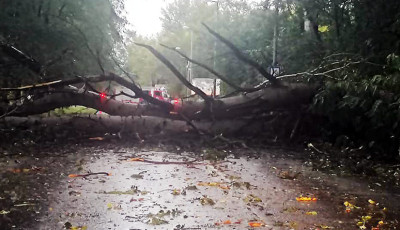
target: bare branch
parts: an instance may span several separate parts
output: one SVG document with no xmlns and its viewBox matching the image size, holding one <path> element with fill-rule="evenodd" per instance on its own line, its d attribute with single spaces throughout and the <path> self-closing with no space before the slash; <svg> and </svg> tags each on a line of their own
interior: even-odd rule
<svg viewBox="0 0 400 230">
<path fill-rule="evenodd" d="M 136 45 L 143 47 L 147 49 L 157 58 L 168 67 L 181 82 L 188 88 L 193 91 L 201 97 L 208 103 L 212 102 L 213 100 L 212 98 L 207 95 L 200 89 L 192 85 L 176 68 L 173 64 L 160 53 L 151 46 L 135 42 Z"/>
<path fill-rule="evenodd" d="M 12 109 L 11 110 L 6 112 L 0 116 L 0 120 L 1 119 L 8 116 L 9 115 L 15 112 L 19 107 L 18 105 L 16 106 Z"/>
<path fill-rule="evenodd" d="M 43 72 L 42 71 L 42 67 L 40 63 L 38 61 L 24 53 L 22 51 L 11 45 L 0 42 L 0 48 L 8 55 L 16 60 L 20 63 L 27 66 L 30 70 L 42 77 Z"/>
<path fill-rule="evenodd" d="M 236 57 L 240 60 L 253 67 L 257 69 L 259 73 L 271 82 L 271 83 L 275 85 L 279 85 L 279 81 L 273 76 L 266 71 L 261 65 L 247 57 L 232 43 L 228 40 L 213 30 L 204 23 L 202 23 L 203 25 L 211 34 L 217 38 L 232 50 Z"/>
<path fill-rule="evenodd" d="M 162 46 L 177 53 L 184 58 L 190 62 L 191 62 L 205 69 L 214 75 L 219 78 L 227 84 L 236 90 L 240 91 L 245 92 L 248 90 L 253 90 L 251 89 L 244 89 L 238 86 L 231 82 L 226 78 L 222 75 L 218 73 L 214 70 L 206 65 L 199 62 L 193 59 L 189 58 L 189 57 L 178 50 L 172 47 L 167 46 L 162 44 L 159 44 Z"/>
<path fill-rule="evenodd" d="M 119 69 L 130 79 L 132 83 L 136 83 L 135 82 L 132 76 L 121 66 L 115 58 L 114 56 L 111 56 L 112 59 Z"/>
</svg>

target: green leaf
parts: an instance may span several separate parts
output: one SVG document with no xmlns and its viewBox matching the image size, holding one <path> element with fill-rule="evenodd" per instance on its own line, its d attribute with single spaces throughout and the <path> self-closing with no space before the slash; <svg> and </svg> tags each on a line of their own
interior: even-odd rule
<svg viewBox="0 0 400 230">
<path fill-rule="evenodd" d="M 329 26 L 325 25 L 323 26 L 318 26 L 318 31 L 322 33 L 330 31 L 329 30 Z"/>
</svg>

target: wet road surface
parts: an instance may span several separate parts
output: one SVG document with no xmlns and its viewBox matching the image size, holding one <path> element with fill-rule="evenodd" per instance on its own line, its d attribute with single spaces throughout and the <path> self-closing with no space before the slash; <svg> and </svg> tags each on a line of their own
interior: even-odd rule
<svg viewBox="0 0 400 230">
<path fill-rule="evenodd" d="M 388 212 L 398 213 L 399 208 L 399 194 L 373 188 L 365 181 L 355 178 L 343 178 L 314 171 L 300 160 L 286 157 L 292 153 L 286 151 L 266 150 L 258 150 L 261 157 L 253 158 L 244 155 L 240 157 L 229 154 L 227 158 L 214 161 L 204 160 L 200 156 L 216 150 L 203 149 L 195 152 L 169 151 L 155 147 L 139 148 L 114 146 L 108 147 L 88 146 L 75 149 L 60 156 L 13 156 L 2 158 L 1 165 L 3 169 L 1 177 L 3 189 L 0 194 L 1 227 L 5 229 L 157 229 L 359 229 L 358 222 L 368 227 L 379 225 L 379 221 L 385 221 L 378 229 L 395 229 L 397 219 L 390 219 Z M 70 174 L 81 175 L 100 172 L 109 173 L 74 177 Z M 370 216 L 369 220 L 363 222 L 362 216 Z M 316 199 L 312 201 L 298 201 L 307 198 Z M 385 225 L 389 218 L 393 223 Z"/>
</svg>

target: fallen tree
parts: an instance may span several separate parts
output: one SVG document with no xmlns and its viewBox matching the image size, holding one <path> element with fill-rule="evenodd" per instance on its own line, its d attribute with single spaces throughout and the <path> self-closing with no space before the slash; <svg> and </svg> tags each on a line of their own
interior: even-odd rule
<svg viewBox="0 0 400 230">
<path fill-rule="evenodd" d="M 271 75 L 260 65 L 248 57 L 226 39 L 208 27 L 204 25 L 210 33 L 231 49 L 238 59 L 255 68 L 260 74 L 266 78 L 265 82 L 253 88 L 242 88 L 237 86 L 211 68 L 193 60 L 181 53 L 183 57 L 209 71 L 238 91 L 230 97 L 214 98 L 207 95 L 200 89 L 191 84 L 176 68 L 172 63 L 159 52 L 149 45 L 135 43 L 137 45 L 145 48 L 169 68 L 185 87 L 195 92 L 202 99 L 195 101 L 182 101 L 181 106 L 174 106 L 167 102 L 158 100 L 143 92 L 122 68 L 128 79 L 113 73 L 107 73 L 91 76 L 76 76 L 70 79 L 59 80 L 38 84 L 12 88 L 0 88 L 1 92 L 17 92 L 20 97 L 16 98 L 10 103 L 0 103 L 0 117 L 19 116 L 26 116 L 45 113 L 54 109 L 75 105 L 81 105 L 101 111 L 113 116 L 133 117 L 142 116 L 151 116 L 185 121 L 193 129 L 203 134 L 209 128 L 203 128 L 201 132 L 198 130 L 199 124 L 194 124 L 193 121 L 210 121 L 214 126 L 216 121 L 231 119 L 242 119 L 249 120 L 256 119 L 274 111 L 287 111 L 297 118 L 301 114 L 305 105 L 309 104 L 318 89 L 317 85 L 301 83 L 291 83 L 278 79 Z M 120 92 L 116 94 L 106 96 L 96 90 L 93 85 L 100 82 L 113 82 L 125 87 L 133 92 Z M 114 99 L 119 95 L 143 98 L 148 104 L 132 105 Z M 292 137 L 298 126 L 299 119 L 295 119 L 290 129 Z M 29 55 L 19 55 L 17 60 L 23 63 L 32 63 L 23 59 L 29 57 Z M 7 51 L 22 53 L 19 49 L 7 47 Z M 32 71 L 40 73 L 37 63 Z M 80 84 L 79 88 L 73 87 Z M 27 65 L 28 69 L 33 65 Z"/>
<path fill-rule="evenodd" d="M 166 117 L 176 119 L 181 119 L 180 114 L 190 119 L 209 119 L 213 116 L 216 119 L 222 119 L 253 115 L 257 113 L 267 112 L 279 108 L 295 108 L 310 101 L 315 92 L 316 88 L 309 85 L 300 83 L 294 84 L 288 84 L 278 87 L 270 86 L 250 93 L 224 98 L 212 100 L 212 112 L 205 112 L 207 107 L 207 102 L 203 101 L 183 101 L 182 106 L 175 108 L 169 103 L 157 100 L 145 94 L 133 83 L 127 81 L 121 77 L 111 73 L 107 75 L 93 76 L 89 78 L 80 78 L 72 80 L 59 81 L 38 86 L 33 85 L 29 87 L 9 88 L 4 88 L 0 90 L 5 91 L 26 91 L 26 97 L 30 99 L 24 99 L 21 103 L 10 106 L 4 104 L 0 106 L 0 112 L 9 116 L 25 116 L 44 113 L 56 108 L 65 107 L 73 105 L 80 105 L 92 108 L 116 116 L 153 116 Z M 127 88 L 134 89 L 134 93 L 143 97 L 151 103 L 142 105 L 127 104 L 114 99 L 115 95 L 109 95 L 107 99 L 103 99 L 101 95 L 92 93 L 88 91 L 79 92 L 78 90 L 70 89 L 66 87 L 72 83 L 86 83 L 99 82 L 101 81 L 115 81 Z M 38 96 L 35 94 L 42 94 L 45 92 L 44 96 Z"/>
</svg>

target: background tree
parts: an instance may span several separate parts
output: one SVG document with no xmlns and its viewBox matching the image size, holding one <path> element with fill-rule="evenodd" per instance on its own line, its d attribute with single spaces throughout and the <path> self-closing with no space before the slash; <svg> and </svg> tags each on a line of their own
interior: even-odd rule
<svg viewBox="0 0 400 230">
<path fill-rule="evenodd" d="M 64 78 L 69 76 L 101 72 L 114 69 L 114 64 L 111 58 L 117 52 L 121 53 L 119 47 L 122 41 L 121 33 L 126 22 L 120 15 L 123 10 L 123 1 L 96 0 L 82 1 L 48 0 L 34 0 L 30 1 L 16 0 L 5 0 L 0 2 L 0 40 L 2 47 L 0 55 L 0 72 L 3 77 L 3 85 L 16 86 L 22 83 L 29 83 L 41 81 L 48 78 Z M 39 74 L 34 73 L 17 60 L 11 56 L 7 49 L 10 45 L 32 57 L 40 66 Z"/>
</svg>

